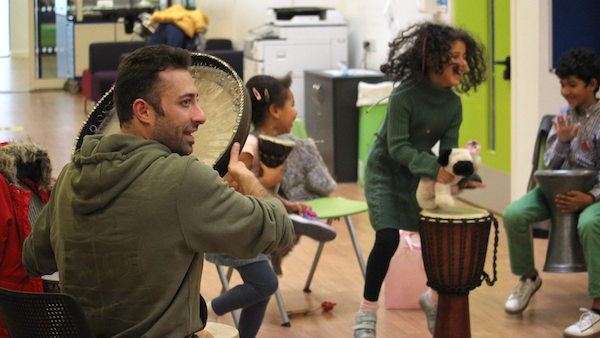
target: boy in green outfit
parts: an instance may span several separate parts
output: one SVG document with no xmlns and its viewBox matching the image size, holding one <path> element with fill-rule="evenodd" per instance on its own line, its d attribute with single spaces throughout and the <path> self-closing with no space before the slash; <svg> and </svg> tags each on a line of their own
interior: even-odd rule
<svg viewBox="0 0 600 338">
<path fill-rule="evenodd" d="M 521 277 L 505 305 L 505 311 L 510 314 L 520 314 L 525 310 L 532 296 L 540 287 L 542 282 L 534 263 L 530 224 L 550 218 L 548 203 L 555 203 L 562 212 L 581 212 L 578 221 L 577 229 L 580 241 L 583 247 L 588 273 L 588 281 L 589 297 L 593 299 L 592 310 L 585 310 L 579 321 L 564 330 L 564 337 L 600 337 L 600 202 L 600 184 L 598 180 L 590 191 L 580 191 L 572 190 L 563 195 L 559 194 L 554 201 L 546 201 L 539 187 L 534 189 L 508 206 L 503 215 L 504 227 L 506 231 L 512 272 Z M 586 49 L 575 49 L 562 54 L 556 68 L 556 73 L 560 80 L 562 96 L 566 99 L 568 104 L 560 108 L 557 114 L 547 140 L 547 148 L 544 158 L 545 165 L 550 169 L 577 169 L 600 170 L 598 139 L 600 135 L 600 104 L 596 96 L 600 79 L 600 60 L 594 52 Z"/>
</svg>

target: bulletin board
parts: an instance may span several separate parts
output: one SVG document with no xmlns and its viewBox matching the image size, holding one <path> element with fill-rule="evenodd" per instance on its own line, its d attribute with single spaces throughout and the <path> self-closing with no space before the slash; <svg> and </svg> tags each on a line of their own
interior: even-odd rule
<svg viewBox="0 0 600 338">
<path fill-rule="evenodd" d="M 573 48 L 587 48 L 593 50 L 600 56 L 600 0 L 552 0 L 552 66 L 554 70 L 561 54 Z"/>
</svg>

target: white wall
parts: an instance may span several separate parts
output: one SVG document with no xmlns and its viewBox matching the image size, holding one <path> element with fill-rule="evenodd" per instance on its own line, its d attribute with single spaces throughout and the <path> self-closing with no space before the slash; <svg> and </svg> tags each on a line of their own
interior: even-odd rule
<svg viewBox="0 0 600 338">
<path fill-rule="evenodd" d="M 531 163 L 538 125 L 543 115 L 556 113 L 559 107 L 566 103 L 560 94 L 560 88 L 557 77 L 549 72 L 551 61 L 549 44 L 551 30 L 549 25 L 550 11 L 550 0 L 531 0 L 527 1 L 511 0 L 511 101 L 511 139 L 512 143 L 511 148 L 512 155 L 511 164 L 511 201 L 519 198 L 525 193 L 531 169 Z"/>
<path fill-rule="evenodd" d="M 210 21 L 207 33 L 207 38 L 231 38 L 236 49 L 243 49 L 243 40 L 250 29 L 263 25 L 266 9 L 272 7 L 323 7 L 334 8 L 342 14 L 348 23 L 349 33 L 349 66 L 355 68 L 362 68 L 363 53 L 362 48 L 362 42 L 366 40 L 374 41 L 375 50 L 367 56 L 367 68 L 376 69 L 387 60 L 388 44 L 397 33 L 389 30 L 383 12 L 387 0 L 374 0 L 370 1 L 354 0 L 274 0 L 252 1 L 220 0 L 198 0 L 198 8 L 208 16 Z M 406 28 L 411 24 L 427 20 L 432 20 L 432 15 L 417 12 L 417 0 L 393 0 L 401 27 Z M 441 17 L 446 22 L 450 22 L 451 14 L 446 14 Z M 450 0 L 447 7 L 452 8 Z"/>
<path fill-rule="evenodd" d="M 28 13 L 29 1 L 19 0 L 10 0 L 9 4 L 10 16 L 10 28 L 11 56 L 14 58 L 27 58 L 29 55 L 29 32 L 30 26 Z"/>
</svg>

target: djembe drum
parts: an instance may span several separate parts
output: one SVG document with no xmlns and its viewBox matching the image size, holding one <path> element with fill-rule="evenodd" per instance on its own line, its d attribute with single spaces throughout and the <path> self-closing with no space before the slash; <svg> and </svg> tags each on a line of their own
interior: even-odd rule
<svg viewBox="0 0 600 338">
<path fill-rule="evenodd" d="M 546 260 L 543 270 L 549 272 L 586 272 L 586 266 L 582 247 L 578 237 L 577 227 L 578 219 L 580 212 L 566 213 L 561 212 L 557 207 L 554 201 L 557 194 L 565 194 L 570 190 L 575 190 L 585 192 L 589 191 L 593 187 L 597 181 L 597 172 L 592 170 L 539 170 L 534 173 L 534 177 L 548 203 L 551 215 L 551 222 Z"/>
<path fill-rule="evenodd" d="M 428 281 L 427 285 L 438 292 L 439 298 L 434 334 L 434 338 L 471 338 L 468 297 L 469 292 L 480 285 L 484 279 L 490 287 L 497 280 L 496 273 L 496 257 L 498 238 L 498 224 L 492 214 L 482 209 L 462 207 L 428 210 L 422 210 L 419 224 L 424 265 Z M 493 268 L 493 280 L 483 270 L 487 250 L 490 227 L 493 222 L 495 229 L 495 234 Z"/>
<path fill-rule="evenodd" d="M 243 147 L 250 128 L 251 110 L 249 95 L 244 83 L 234 70 L 225 62 L 213 56 L 200 53 L 191 53 L 192 63 L 189 70 L 198 91 L 198 102 L 206 117 L 206 122 L 198 127 L 197 131 L 193 135 L 196 141 L 192 155 L 196 156 L 201 162 L 213 167 L 223 177 L 227 171 L 231 147 L 238 141 Z M 99 101 L 89 114 L 80 131 L 74 145 L 73 152 L 80 148 L 85 135 L 120 133 L 119 122 L 113 99 L 115 88 L 111 88 Z"/>
</svg>

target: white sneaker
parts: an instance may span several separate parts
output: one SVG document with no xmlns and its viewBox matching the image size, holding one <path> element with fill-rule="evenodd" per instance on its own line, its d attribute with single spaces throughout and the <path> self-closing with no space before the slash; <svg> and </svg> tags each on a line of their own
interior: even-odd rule
<svg viewBox="0 0 600 338">
<path fill-rule="evenodd" d="M 600 316 L 594 312 L 584 308 L 580 308 L 581 311 L 584 311 L 579 320 L 579 321 L 565 329 L 563 336 L 567 338 L 591 337 L 600 337 Z"/>
<path fill-rule="evenodd" d="M 363 312 L 359 311 L 356 316 L 355 324 L 352 328 L 354 331 L 354 338 L 376 338 L 376 326 L 377 318 L 376 313 L 372 312 Z"/>
<path fill-rule="evenodd" d="M 524 280 L 520 280 L 512 292 L 505 304 L 505 312 L 509 314 L 519 314 L 523 312 L 528 305 L 531 298 L 536 291 L 541 287 L 542 281 L 538 274 L 535 281 L 529 278 Z"/>
<path fill-rule="evenodd" d="M 289 214 L 289 216 L 292 221 L 294 228 L 296 234 L 300 235 L 304 235 L 314 239 L 321 242 L 326 242 L 335 239 L 337 233 L 334 228 L 318 219 L 297 215 L 299 214 Z"/>
</svg>

